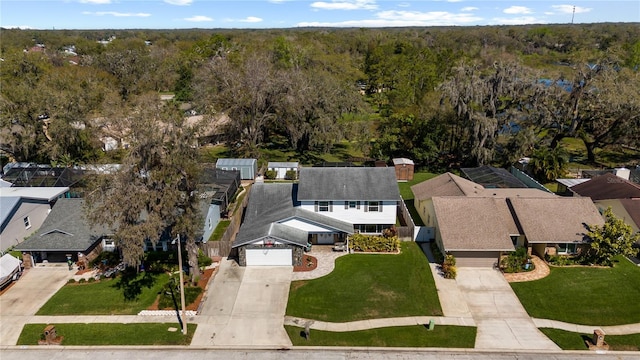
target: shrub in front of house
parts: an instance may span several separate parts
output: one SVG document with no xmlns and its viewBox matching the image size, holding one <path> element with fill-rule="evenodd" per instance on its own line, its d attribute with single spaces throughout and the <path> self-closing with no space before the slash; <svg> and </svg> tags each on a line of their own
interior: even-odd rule
<svg viewBox="0 0 640 360">
<path fill-rule="evenodd" d="M 456 260 L 454 256 L 450 254 L 446 255 L 442 263 L 441 267 L 443 274 L 444 277 L 448 279 L 455 279 L 457 276 Z"/>
<path fill-rule="evenodd" d="M 400 241 L 397 236 L 389 237 L 379 236 L 373 235 L 355 234 L 351 236 L 349 246 L 353 251 L 362 252 L 398 252 L 400 245 Z"/>
<path fill-rule="evenodd" d="M 516 251 L 510 253 L 505 257 L 500 260 L 500 265 L 504 273 L 513 273 L 533 270 L 533 265 L 530 260 L 531 257 L 527 254 L 527 249 L 523 247 L 519 247 Z M 526 265 L 529 264 L 529 266 Z"/>
</svg>

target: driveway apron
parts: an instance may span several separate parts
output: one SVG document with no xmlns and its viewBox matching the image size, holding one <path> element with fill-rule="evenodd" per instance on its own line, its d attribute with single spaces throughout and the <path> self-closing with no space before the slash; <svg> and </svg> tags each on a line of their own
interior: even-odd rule
<svg viewBox="0 0 640 360">
<path fill-rule="evenodd" d="M 477 326 L 476 349 L 560 350 L 558 346 L 541 333 L 523 307 L 502 274 L 494 269 L 478 268 L 458 268 L 458 273 L 456 281 L 466 301 L 472 316 Z"/>
<path fill-rule="evenodd" d="M 0 296 L 0 345 L 15 345 L 21 332 L 22 328 L 29 318 L 33 316 L 39 309 L 43 305 L 73 276 L 75 272 L 69 271 L 67 265 L 65 264 L 61 266 L 52 265 L 40 266 L 26 270 L 22 277 L 9 289 L 5 293 Z"/>
<path fill-rule="evenodd" d="M 239 267 L 234 261 L 224 260 L 221 265 L 218 273 L 209 287 L 206 299 L 199 315 L 200 321 L 191 345 L 242 346 L 292 346 L 284 328 L 284 319 L 292 271 L 292 267 L 261 266 L 257 267 Z"/>
</svg>

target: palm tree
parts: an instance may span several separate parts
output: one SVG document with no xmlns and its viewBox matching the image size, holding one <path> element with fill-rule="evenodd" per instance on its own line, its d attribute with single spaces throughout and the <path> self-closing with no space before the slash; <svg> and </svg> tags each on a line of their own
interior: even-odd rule
<svg viewBox="0 0 640 360">
<path fill-rule="evenodd" d="M 532 158 L 529 164 L 530 170 L 535 177 L 546 182 L 552 181 L 563 176 L 565 174 L 568 163 L 568 155 L 564 149 L 560 147 L 557 147 L 552 149 L 548 147 L 540 147 L 533 152 Z"/>
</svg>

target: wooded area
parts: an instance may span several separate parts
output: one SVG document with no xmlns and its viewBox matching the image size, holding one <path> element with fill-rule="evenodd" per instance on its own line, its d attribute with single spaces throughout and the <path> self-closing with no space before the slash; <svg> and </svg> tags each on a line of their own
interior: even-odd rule
<svg viewBox="0 0 640 360">
<path fill-rule="evenodd" d="M 1 147 L 7 156 L 4 160 L 67 164 L 106 162 L 119 162 L 125 150 L 102 152 L 100 139 L 111 135 L 122 147 L 127 141 L 122 119 L 134 128 L 136 109 L 152 94 L 176 94 L 172 102 L 183 104 L 204 117 L 200 127 L 219 123 L 216 140 L 225 141 L 228 155 L 268 158 L 263 149 L 277 147 L 287 152 L 289 159 L 312 163 L 315 155 L 331 151 L 339 142 L 346 142 L 365 157 L 388 160 L 393 157 L 410 157 L 420 166 L 436 171 L 452 167 L 488 164 L 509 165 L 524 155 L 551 158 L 564 155 L 555 150 L 564 138 L 578 138 L 585 144 L 587 162 L 597 164 L 599 150 L 638 149 L 640 142 L 640 76 L 640 27 L 636 24 L 589 24 L 585 25 L 553 25 L 376 29 L 182 30 L 157 30 L 47 31 L 3 29 L 1 33 Z M 219 122 L 223 114 L 229 121 Z"/>
</svg>

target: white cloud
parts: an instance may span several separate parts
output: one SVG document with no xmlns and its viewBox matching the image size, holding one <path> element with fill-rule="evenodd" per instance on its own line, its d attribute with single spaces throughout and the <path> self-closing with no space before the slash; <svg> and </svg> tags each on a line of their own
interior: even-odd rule
<svg viewBox="0 0 640 360">
<path fill-rule="evenodd" d="M 572 14 L 574 11 L 574 6 L 572 5 L 552 5 L 552 8 L 562 13 L 568 14 Z M 575 6 L 575 13 L 586 13 L 591 12 L 592 8 L 586 8 L 578 6 Z"/>
<path fill-rule="evenodd" d="M 268 0 L 268 2 L 276 4 L 280 4 L 291 0 Z"/>
<path fill-rule="evenodd" d="M 81 14 L 88 15 L 103 16 L 107 15 L 117 17 L 148 17 L 152 15 L 148 13 L 124 13 L 112 11 L 91 12 L 85 11 Z"/>
<path fill-rule="evenodd" d="M 262 18 L 251 16 L 250 16 L 246 18 L 241 20 L 238 20 L 239 22 L 254 23 L 262 22 L 263 20 Z"/>
<path fill-rule="evenodd" d="M 411 4 L 406 2 L 402 2 L 397 5 L 399 7 L 410 7 L 411 5 Z"/>
<path fill-rule="evenodd" d="M 2 25 L 2 28 L 9 29 L 15 29 L 28 30 L 37 29 L 33 27 L 26 25 Z"/>
<path fill-rule="evenodd" d="M 312 8 L 326 10 L 374 10 L 378 8 L 378 6 L 374 0 L 333 0 L 330 2 L 314 2 L 310 5 Z"/>
<path fill-rule="evenodd" d="M 547 21 L 531 16 L 522 16 L 524 17 L 508 18 L 493 18 L 491 25 L 515 25 L 536 24 L 543 24 Z"/>
<path fill-rule="evenodd" d="M 475 11 L 479 10 L 479 8 L 471 6 L 467 6 L 469 7 L 463 7 L 461 10 L 461 11 L 466 12 Z"/>
<path fill-rule="evenodd" d="M 200 15 L 196 15 L 188 18 L 184 18 L 183 20 L 191 22 L 209 22 L 213 21 L 213 19 L 207 16 Z"/>
<path fill-rule="evenodd" d="M 165 3 L 178 6 L 185 6 L 189 5 L 194 1 L 192 0 L 164 0 Z"/>
<path fill-rule="evenodd" d="M 503 12 L 507 14 L 528 14 L 532 13 L 532 10 L 529 8 L 521 6 L 511 6 L 511 7 L 504 9 Z"/>
<path fill-rule="evenodd" d="M 110 4 L 111 2 L 111 0 L 79 0 L 80 3 L 84 3 L 99 4 Z"/>
<path fill-rule="evenodd" d="M 376 14 L 377 19 L 354 20 L 339 22 L 306 22 L 298 23 L 297 26 L 302 27 L 394 27 L 417 26 L 437 26 L 460 25 L 468 25 L 483 20 L 483 18 L 467 14 L 458 14 L 446 12 L 429 12 L 407 11 L 392 11 L 383 11 Z"/>
</svg>

